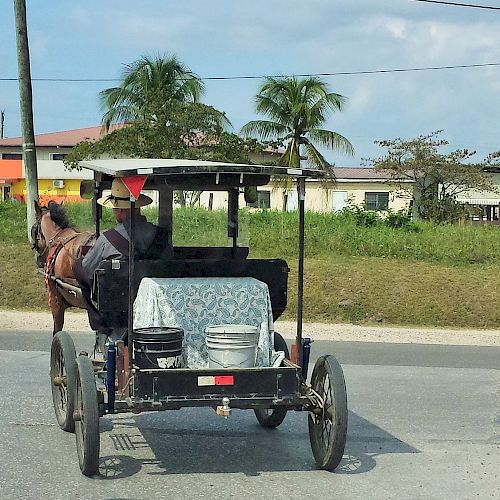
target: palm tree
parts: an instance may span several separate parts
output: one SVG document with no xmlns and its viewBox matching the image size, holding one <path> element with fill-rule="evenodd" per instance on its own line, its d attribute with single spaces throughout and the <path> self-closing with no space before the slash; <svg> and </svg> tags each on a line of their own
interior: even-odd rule
<svg viewBox="0 0 500 500">
<path fill-rule="evenodd" d="M 104 114 L 102 121 L 103 126 L 108 129 L 111 124 L 142 120 L 164 125 L 168 122 L 169 111 L 174 103 L 197 103 L 204 90 L 204 85 L 200 78 L 174 56 L 167 58 L 158 55 L 153 58 L 145 56 L 130 64 L 125 65 L 120 86 L 103 90 L 99 95 Z"/>
<path fill-rule="evenodd" d="M 256 137 L 264 141 L 272 140 L 287 141 L 286 150 L 280 160 L 280 164 L 295 168 L 300 167 L 301 155 L 301 145 L 304 147 L 309 163 L 318 168 L 332 173 L 330 166 L 314 144 L 335 150 L 345 154 L 352 155 L 354 151 L 353 147 L 347 139 L 338 133 L 320 128 L 325 122 L 329 111 L 343 111 L 346 98 L 339 94 L 328 92 L 327 84 L 319 78 L 311 77 L 300 79 L 294 76 L 277 78 L 267 77 L 256 98 L 256 112 L 269 116 L 271 120 L 260 120 L 252 121 L 243 126 L 240 133 L 247 137 Z"/>
</svg>

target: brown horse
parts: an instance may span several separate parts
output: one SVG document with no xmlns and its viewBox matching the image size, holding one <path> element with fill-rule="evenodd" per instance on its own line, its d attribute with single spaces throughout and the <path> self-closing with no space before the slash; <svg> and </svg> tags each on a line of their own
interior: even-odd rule
<svg viewBox="0 0 500 500">
<path fill-rule="evenodd" d="M 82 247 L 89 244 L 94 236 L 88 232 L 77 232 L 70 224 L 66 213 L 62 205 L 50 200 L 46 206 L 40 206 L 35 200 L 36 222 L 31 229 L 31 235 L 33 243 L 33 248 L 37 253 L 37 266 L 44 269 L 45 281 L 48 291 L 48 299 L 53 318 L 53 334 L 62 330 L 64 323 L 64 312 L 69 307 L 86 308 L 73 271 L 73 265 L 76 259 L 81 256 Z"/>
</svg>

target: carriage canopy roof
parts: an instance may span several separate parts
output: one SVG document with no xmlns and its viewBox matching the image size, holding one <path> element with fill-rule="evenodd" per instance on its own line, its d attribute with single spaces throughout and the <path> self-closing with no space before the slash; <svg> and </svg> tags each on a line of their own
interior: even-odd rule
<svg viewBox="0 0 500 500">
<path fill-rule="evenodd" d="M 135 159 L 114 159 L 82 161 L 78 164 L 83 168 L 89 169 L 95 172 L 114 177 L 124 177 L 138 175 L 159 176 L 205 174 L 242 174 L 252 176 L 264 176 L 301 177 L 320 179 L 324 177 L 324 173 L 316 169 L 297 169 L 280 166 L 256 165 L 181 159 Z"/>
</svg>

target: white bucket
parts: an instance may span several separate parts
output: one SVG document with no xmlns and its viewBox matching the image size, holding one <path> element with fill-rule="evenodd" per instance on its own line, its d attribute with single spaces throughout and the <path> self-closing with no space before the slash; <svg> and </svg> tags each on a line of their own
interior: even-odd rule
<svg viewBox="0 0 500 500">
<path fill-rule="evenodd" d="M 255 366 L 255 362 L 259 337 L 258 332 L 258 328 L 250 325 L 233 325 L 230 324 L 207 327 L 205 331 L 206 335 L 206 344 L 209 361 L 209 368 L 250 368 Z"/>
</svg>

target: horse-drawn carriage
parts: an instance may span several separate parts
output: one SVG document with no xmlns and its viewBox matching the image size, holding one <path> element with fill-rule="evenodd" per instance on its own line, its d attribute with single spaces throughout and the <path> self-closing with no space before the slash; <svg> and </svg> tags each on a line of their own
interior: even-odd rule
<svg viewBox="0 0 500 500">
<path fill-rule="evenodd" d="M 139 259 L 134 248 L 134 224 L 131 218 L 128 259 L 113 259 L 102 262 L 94 275 L 92 299 L 99 312 L 106 315 L 111 326 L 123 335 L 109 337 L 103 353 L 76 353 L 72 338 L 64 331 L 56 332 L 52 342 L 50 374 L 54 407 L 58 423 L 63 430 L 75 432 L 80 468 L 84 475 L 95 475 L 99 468 L 99 419 L 107 414 L 176 409 L 184 407 L 213 407 L 219 415 L 228 417 L 232 408 L 253 409 L 260 425 L 270 428 L 280 426 L 288 410 L 308 410 L 309 435 L 314 457 L 320 469 L 334 470 L 342 459 L 347 432 L 347 404 L 343 371 L 333 355 L 322 356 L 317 360 L 308 383 L 309 340 L 302 337 L 303 266 L 304 254 L 304 203 L 306 178 L 319 179 L 322 173 L 314 170 L 182 160 L 125 159 L 82 162 L 81 167 L 94 170 L 93 205 L 97 235 L 100 231 L 101 207 L 95 202 L 117 177 L 124 179 L 130 189 L 130 202 L 132 209 L 141 189 L 157 192 L 158 224 L 171 238 L 173 227 L 173 193 L 177 190 L 195 190 L 222 194 L 227 203 L 227 246 L 174 246 L 173 258 Z M 283 259 L 248 259 L 249 249 L 239 244 L 239 200 L 255 197 L 257 187 L 267 185 L 276 175 L 296 182 L 298 194 L 299 238 L 297 333 L 291 357 L 283 337 L 274 330 L 274 323 L 286 308 L 289 267 Z M 48 282 L 57 287 L 65 287 L 65 280 L 48 274 Z"/>
</svg>

